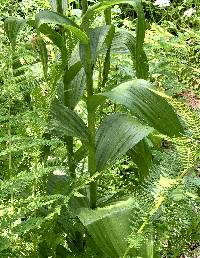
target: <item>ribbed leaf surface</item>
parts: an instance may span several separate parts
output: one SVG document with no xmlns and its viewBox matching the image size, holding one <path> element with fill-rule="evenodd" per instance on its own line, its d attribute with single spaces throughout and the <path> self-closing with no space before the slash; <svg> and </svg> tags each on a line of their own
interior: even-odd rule
<svg viewBox="0 0 200 258">
<path fill-rule="evenodd" d="M 111 115 L 104 120 L 100 126 L 97 131 L 96 138 L 96 165 L 98 171 L 103 170 L 105 166 L 113 164 L 115 160 L 123 155 L 131 148 L 150 133 L 153 131 L 153 128 L 146 126 L 142 124 L 136 119 L 131 116 L 126 114 L 117 113 Z"/>
<path fill-rule="evenodd" d="M 36 16 L 35 19 L 38 27 L 45 23 L 49 23 L 53 24 L 62 25 L 64 26 L 74 34 L 82 43 L 87 44 L 88 42 L 88 38 L 84 31 L 80 29 L 78 25 L 66 17 L 54 12 L 46 10 L 42 10 L 44 11 L 40 11 Z"/>
<path fill-rule="evenodd" d="M 133 6 L 137 14 L 136 37 L 135 59 L 136 60 L 135 64 L 136 70 L 136 74 L 137 78 L 141 78 L 145 79 L 147 78 L 146 67 L 146 61 L 144 58 L 143 46 L 145 34 L 145 27 L 146 27 L 144 14 L 142 6 L 141 0 L 110 0 L 108 1 L 103 1 L 99 2 L 88 9 L 88 10 L 83 18 L 83 25 L 84 23 L 88 23 L 89 19 L 93 16 L 96 11 L 102 11 L 109 7 L 113 5 L 122 4 L 129 4 Z"/>
<path fill-rule="evenodd" d="M 122 257 L 127 247 L 127 241 L 126 241 L 128 237 L 131 232 L 131 227 L 129 218 L 131 214 L 131 210 L 133 201 L 131 198 L 126 201 L 122 201 L 104 208 L 97 208 L 96 210 L 86 209 L 81 209 L 80 212 L 79 217 L 81 221 L 87 229 L 89 233 L 99 248 L 105 253 L 106 257 L 111 257 L 113 258 Z"/>
<path fill-rule="evenodd" d="M 70 108 L 74 108 L 82 97 L 85 85 L 85 74 L 84 70 L 80 61 L 79 61 L 73 65 L 68 69 L 65 71 L 64 76 L 63 82 L 64 84 L 64 97 L 65 105 Z"/>
<path fill-rule="evenodd" d="M 77 113 L 71 110 L 66 107 L 61 103 L 57 101 L 55 101 L 52 106 L 50 113 L 50 117 L 49 130 L 53 131 L 57 135 L 61 136 L 65 135 L 70 136 L 75 136 L 87 142 L 88 140 L 88 130 L 82 119 L 79 117 Z"/>
<path fill-rule="evenodd" d="M 103 26 L 93 29 L 92 28 L 89 32 L 90 46 L 90 60 L 87 60 L 87 56 L 86 52 L 88 51 L 86 45 L 84 44 L 80 44 L 79 50 L 80 52 L 80 58 L 83 66 L 85 70 L 85 73 L 87 73 L 88 65 L 88 61 L 90 61 L 92 67 L 94 67 L 98 56 L 99 56 L 99 54 L 103 52 L 104 43 L 106 45 L 108 45 L 109 41 L 112 41 L 112 38 L 114 34 L 113 29 L 114 31 L 114 27 L 112 26 Z"/>
<path fill-rule="evenodd" d="M 120 85 L 112 90 L 112 91 L 100 94 L 107 97 L 111 100 L 117 103 L 121 104 L 125 106 L 133 112 L 142 122 L 146 122 L 160 132 L 167 135 L 172 136 L 177 136 L 184 132 L 183 128 L 175 112 L 172 107 L 165 99 L 150 88 L 150 83 L 144 80 L 139 79 L 120 84 Z"/>
<path fill-rule="evenodd" d="M 136 46 L 136 39 L 132 34 L 132 33 L 126 30 L 122 29 L 121 29 L 116 32 L 112 42 L 111 51 L 118 54 L 127 53 L 129 52 L 133 61 L 133 64 L 136 70 L 140 70 L 141 78 L 146 79 L 148 78 L 149 67 L 147 58 L 143 48 L 141 48 L 140 53 L 140 54 L 142 61 L 137 63 L 136 52 L 137 47 Z M 142 66 L 141 68 L 139 67 Z"/>
<path fill-rule="evenodd" d="M 104 26 L 96 28 L 91 30 L 89 34 L 90 35 L 90 39 L 91 51 L 92 64 L 95 64 L 98 56 L 101 52 L 104 44 L 108 45 L 106 43 L 111 40 L 112 42 L 113 35 L 113 31 L 114 27 L 110 25 L 111 26 L 107 25 L 108 26 Z"/>
</svg>

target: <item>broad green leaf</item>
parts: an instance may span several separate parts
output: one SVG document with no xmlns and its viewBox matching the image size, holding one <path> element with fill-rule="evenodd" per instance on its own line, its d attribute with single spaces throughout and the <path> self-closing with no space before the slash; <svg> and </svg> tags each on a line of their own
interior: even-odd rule
<svg viewBox="0 0 200 258">
<path fill-rule="evenodd" d="M 143 10 L 141 0 L 114 0 L 110 0 L 108 1 L 103 1 L 99 2 L 88 9 L 88 10 L 84 16 L 82 21 L 83 25 L 88 23 L 89 19 L 98 11 L 102 11 L 109 7 L 113 5 L 122 4 L 129 4 L 133 6 L 137 14 L 136 37 L 136 41 L 135 58 L 136 74 L 137 78 L 141 78 L 146 79 L 147 77 L 146 70 L 145 72 L 146 66 L 146 61 L 144 58 L 143 46 L 145 34 L 145 19 Z"/>
<path fill-rule="evenodd" d="M 88 209 L 86 208 L 80 209 L 80 212 L 78 216 L 81 221 L 95 242 L 98 247 L 105 253 L 106 257 L 114 257 L 112 258 L 122 257 L 128 245 L 126 240 L 131 232 L 131 226 L 130 219 L 132 207 L 134 200 L 130 198 L 125 201 L 121 201 L 113 205 L 108 206 L 103 208 L 98 208 L 95 210 Z"/>
<path fill-rule="evenodd" d="M 114 163 L 117 158 L 119 158 L 127 152 L 131 148 L 135 145 L 150 133 L 153 131 L 153 128 L 141 124 L 138 120 L 127 114 L 115 113 L 106 118 L 100 125 L 97 131 L 96 136 L 96 166 L 98 171 L 103 170 L 106 166 Z"/>
<path fill-rule="evenodd" d="M 143 139 L 131 149 L 127 152 L 127 155 L 131 157 L 132 161 L 136 164 L 139 170 L 138 176 L 140 180 L 143 180 L 148 174 L 152 159 L 152 154 L 147 142 L 146 139 Z"/>
<path fill-rule="evenodd" d="M 68 69 L 65 71 L 63 80 L 64 86 L 64 102 L 66 106 L 70 108 L 74 108 L 76 106 L 83 94 L 84 89 L 85 85 L 85 74 L 84 70 L 80 61 L 78 61 Z"/>
<path fill-rule="evenodd" d="M 89 32 L 90 47 L 89 49 L 90 53 L 90 58 L 88 61 L 88 54 L 85 53 L 88 52 L 88 46 L 85 46 L 85 44 L 80 44 L 79 50 L 80 54 L 80 58 L 86 74 L 89 66 L 88 63 L 89 62 L 91 67 L 93 68 L 95 66 L 97 58 L 102 51 L 103 53 L 103 48 L 104 44 L 106 45 L 111 41 L 114 34 L 114 27 L 110 25 L 111 26 L 104 26 L 93 29 L 90 29 Z"/>
<path fill-rule="evenodd" d="M 91 52 L 92 64 L 95 65 L 97 57 L 98 57 L 102 50 L 104 44 L 109 45 L 107 44 L 111 45 L 110 44 L 114 35 L 114 26 L 110 25 L 105 25 L 107 26 L 104 26 L 93 29 L 89 32 L 90 40 Z"/>
<path fill-rule="evenodd" d="M 159 95 L 159 93 L 155 91 L 150 88 L 150 83 L 144 80 L 139 79 L 126 82 L 121 84 L 109 92 L 102 93 L 101 95 L 108 97 L 111 100 L 117 103 L 125 106 L 133 112 L 135 116 L 137 116 L 142 122 L 146 122 L 150 126 L 154 127 L 158 131 L 163 134 L 170 136 L 177 136 L 184 132 L 183 128 L 174 110 L 171 105 L 167 102 L 165 98 Z"/>
<path fill-rule="evenodd" d="M 5 19 L 4 24 L 4 28 L 8 38 L 10 42 L 13 49 L 14 49 L 16 45 L 16 41 L 18 34 L 25 24 L 27 22 L 23 19 L 21 19 L 14 17 L 9 17 Z"/>
<path fill-rule="evenodd" d="M 71 110 L 66 107 L 61 103 L 55 100 L 50 111 L 50 118 L 49 127 L 48 125 L 49 130 L 60 136 L 64 136 L 64 135 L 77 137 L 86 142 L 88 141 L 88 130 L 82 119 L 77 115 L 77 113 Z"/>
<path fill-rule="evenodd" d="M 46 10 L 43 10 L 38 13 L 35 18 L 38 29 L 42 24 L 47 23 L 61 25 L 63 26 L 74 34 L 83 44 L 87 44 L 88 42 L 88 38 L 86 34 L 76 23 L 72 21 L 68 18 L 64 16 L 54 12 Z"/>
<path fill-rule="evenodd" d="M 123 29 L 124 30 L 120 29 L 115 34 L 112 42 L 111 51 L 113 53 L 121 54 L 126 53 L 129 51 L 133 62 L 134 68 L 135 66 L 136 71 L 140 69 L 141 76 L 143 77 L 140 77 L 144 79 L 148 78 L 148 74 L 149 68 L 148 61 L 145 53 L 142 47 L 141 51 L 140 49 L 140 53 L 142 60 L 142 62 L 137 62 L 136 55 L 136 39 L 131 32 L 128 31 Z M 139 68 L 142 66 L 142 69 Z"/>
</svg>

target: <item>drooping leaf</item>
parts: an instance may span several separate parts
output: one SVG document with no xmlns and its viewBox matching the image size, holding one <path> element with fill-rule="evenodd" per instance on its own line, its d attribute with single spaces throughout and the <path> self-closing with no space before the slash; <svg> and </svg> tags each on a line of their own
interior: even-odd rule
<svg viewBox="0 0 200 258">
<path fill-rule="evenodd" d="M 129 4 L 133 6 L 137 14 L 136 36 L 136 38 L 135 60 L 136 74 L 137 78 L 147 79 L 146 66 L 146 61 L 144 58 L 143 46 L 145 34 L 145 19 L 142 5 L 141 0 L 110 0 L 108 1 L 103 1 L 99 2 L 88 9 L 85 15 L 84 15 L 82 23 L 84 24 L 88 23 L 89 19 L 93 16 L 95 12 L 100 11 L 102 11 L 109 7 L 113 5 L 122 4 Z"/>
<path fill-rule="evenodd" d="M 74 64 L 75 65 L 70 66 L 70 68 L 65 70 L 63 82 L 64 82 L 64 104 L 70 108 L 74 108 L 76 106 L 83 94 L 83 92 L 85 85 L 85 74 L 84 70 L 80 61 L 79 61 Z"/>
<path fill-rule="evenodd" d="M 86 228 L 98 247 L 105 253 L 106 257 L 110 257 L 114 258 L 118 257 L 122 257 L 128 245 L 126 240 L 131 232 L 131 224 L 129 219 L 131 214 L 133 199 L 129 198 L 129 199 L 125 201 L 121 201 L 113 205 L 108 206 L 103 208 L 97 208 L 96 210 L 86 209 L 81 209 L 79 215 L 78 215 L 81 221 Z"/>
<path fill-rule="evenodd" d="M 152 159 L 152 154 L 146 139 L 143 139 L 131 149 L 127 152 L 127 154 L 137 166 L 139 170 L 138 176 L 140 180 L 143 180 L 148 174 Z"/>
<path fill-rule="evenodd" d="M 61 103 L 55 100 L 50 111 L 50 120 L 48 128 L 51 131 L 57 135 L 62 136 L 66 135 L 69 136 L 73 136 L 77 137 L 86 142 L 88 141 L 88 130 L 82 119 L 79 117 L 77 113 L 71 110 L 66 107 Z"/>
<path fill-rule="evenodd" d="M 23 19 L 21 19 L 14 17 L 9 17 L 5 19 L 4 24 L 4 28 L 8 38 L 10 42 L 13 49 L 14 49 L 16 45 L 16 41 L 18 34 L 25 24 L 27 22 Z"/>
<path fill-rule="evenodd" d="M 170 104 L 166 101 L 164 97 L 160 96 L 157 92 L 151 89 L 150 83 L 144 80 L 139 79 L 126 82 L 121 84 L 109 92 L 102 93 L 101 95 L 108 97 L 111 100 L 117 103 L 121 104 L 125 106 L 133 112 L 135 116 L 137 116 L 141 121 L 146 123 L 153 127 L 161 133 L 170 136 L 177 136 L 184 132 L 183 128 L 174 110 Z"/>
<path fill-rule="evenodd" d="M 61 52 L 61 54 L 63 61 L 66 59 L 67 53 L 66 44 L 64 38 L 57 32 L 49 26 L 47 24 L 43 24 L 39 27 L 39 31 L 44 34 L 59 48 Z"/>
<path fill-rule="evenodd" d="M 98 129 L 96 135 L 96 166 L 98 171 L 104 170 L 105 166 L 113 164 L 115 160 L 123 155 L 131 148 L 135 145 L 150 133 L 153 131 L 153 128 L 146 126 L 142 124 L 136 119 L 129 115 L 120 113 L 115 113 L 106 118 L 101 124 Z"/>
<path fill-rule="evenodd" d="M 85 32 L 74 22 L 68 18 L 64 16 L 54 12 L 46 10 L 43 10 L 38 13 L 35 18 L 38 29 L 42 24 L 47 23 L 61 25 L 63 26 L 74 34 L 83 44 L 87 44 L 88 42 L 88 38 Z"/>
</svg>

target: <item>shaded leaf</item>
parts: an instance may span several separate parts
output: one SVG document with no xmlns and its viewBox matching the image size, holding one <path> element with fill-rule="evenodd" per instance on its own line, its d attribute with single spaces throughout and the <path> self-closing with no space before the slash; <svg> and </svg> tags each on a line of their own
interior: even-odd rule
<svg viewBox="0 0 200 258">
<path fill-rule="evenodd" d="M 143 139 L 131 149 L 127 152 L 127 155 L 131 157 L 132 161 L 136 164 L 139 170 L 139 172 L 138 176 L 140 180 L 143 180 L 148 174 L 152 159 L 152 154 L 148 144 L 145 139 Z"/>
<path fill-rule="evenodd" d="M 145 137 L 151 132 L 153 131 L 153 128 L 146 126 L 142 124 L 136 119 L 131 116 L 126 114 L 117 113 L 111 115 L 104 120 L 99 127 L 97 131 L 96 138 L 96 162 L 97 170 L 99 171 L 104 169 L 106 165 L 110 165 L 114 163 L 115 160 L 123 155 L 131 148 L 135 145 Z"/>
<path fill-rule="evenodd" d="M 93 29 L 89 32 L 90 40 L 91 52 L 92 64 L 95 65 L 96 61 L 97 58 L 102 51 L 103 50 L 103 46 L 105 43 L 108 47 L 112 41 L 112 39 L 114 35 L 114 26 L 112 25 L 108 25 L 104 26 Z"/>
<path fill-rule="evenodd" d="M 138 63 L 137 58 L 136 49 L 137 51 L 136 43 L 136 39 L 132 34 L 132 33 L 126 30 L 123 30 L 121 29 L 116 32 L 112 42 L 111 51 L 114 53 L 122 54 L 125 53 L 130 52 L 131 58 L 133 62 L 133 64 L 136 70 L 136 72 L 140 70 L 141 78 L 145 79 L 148 78 L 149 67 L 147 58 L 143 48 L 141 48 L 140 53 L 142 61 L 141 63 L 141 59 Z M 142 69 L 139 67 L 142 66 Z"/>
<path fill-rule="evenodd" d="M 82 159 L 86 157 L 88 153 L 87 146 L 85 145 L 81 145 L 81 146 L 74 154 L 74 159 L 76 163 L 80 162 Z"/>
<path fill-rule="evenodd" d="M 43 24 L 39 27 L 39 31 L 44 34 L 59 48 L 61 52 L 61 54 L 63 61 L 65 60 L 67 55 L 67 51 L 65 41 L 63 37 L 57 32 L 49 26 L 47 24 Z"/>
<path fill-rule="evenodd" d="M 85 74 L 84 70 L 80 61 L 78 61 L 65 71 L 63 80 L 64 86 L 64 104 L 70 108 L 74 108 L 76 106 L 83 94 L 84 89 L 85 85 Z"/>
<path fill-rule="evenodd" d="M 62 136 L 66 135 L 69 136 L 75 136 L 87 142 L 88 140 L 88 130 L 82 119 L 77 115 L 77 113 L 71 110 L 66 107 L 61 103 L 55 100 L 50 111 L 50 120 L 49 124 L 48 129 L 53 132 L 57 135 Z"/>
<path fill-rule="evenodd" d="M 172 136 L 177 136 L 184 132 L 183 128 L 174 110 L 170 104 L 161 96 L 155 91 L 150 88 L 150 83 L 144 80 L 137 79 L 139 80 L 134 80 L 127 82 L 121 84 L 109 92 L 102 93 L 101 95 L 108 97 L 111 100 L 117 103 L 121 104 L 125 106 L 133 112 L 135 116 L 136 116 L 143 122 L 145 122 L 160 132 L 167 135 Z"/>
</svg>

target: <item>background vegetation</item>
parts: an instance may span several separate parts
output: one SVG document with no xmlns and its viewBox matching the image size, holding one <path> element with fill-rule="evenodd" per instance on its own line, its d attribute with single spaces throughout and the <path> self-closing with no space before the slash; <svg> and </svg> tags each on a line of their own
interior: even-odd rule
<svg viewBox="0 0 200 258">
<path fill-rule="evenodd" d="M 200 173 L 199 168 L 200 142 L 200 82 L 199 78 L 200 38 L 200 13 L 198 0 L 156 1 L 147 0 L 141 1 L 70 1 L 25 0 L 19 1 L 1 0 L 0 18 L 0 104 L 0 189 L 0 257 L 58 257 L 140 257 L 144 258 L 161 257 L 200 257 Z"/>
</svg>

